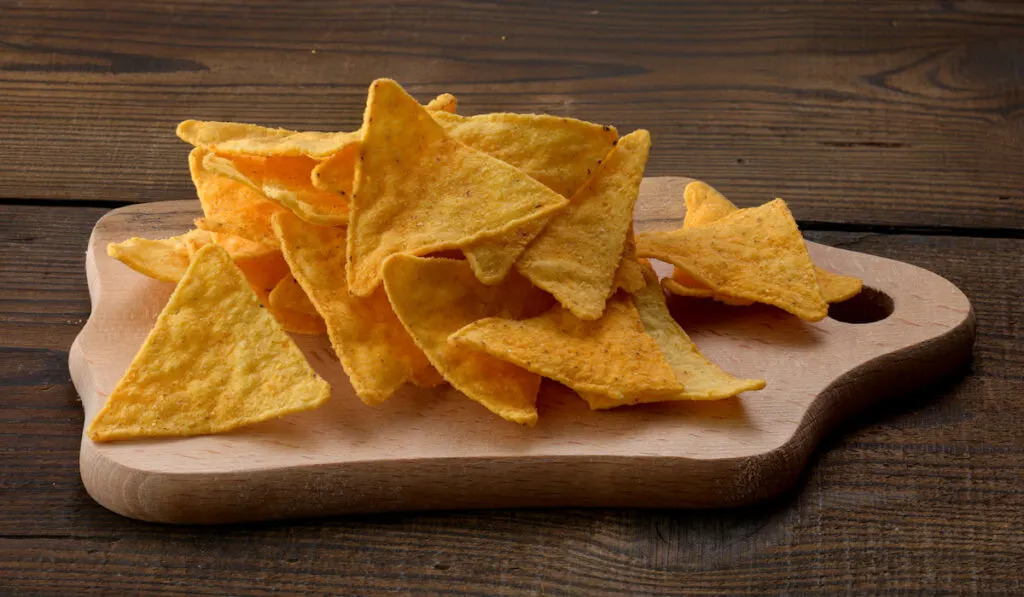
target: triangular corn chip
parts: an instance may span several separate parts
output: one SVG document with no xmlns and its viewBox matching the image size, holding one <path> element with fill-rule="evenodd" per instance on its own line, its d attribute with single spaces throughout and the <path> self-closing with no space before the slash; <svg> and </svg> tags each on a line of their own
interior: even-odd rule
<svg viewBox="0 0 1024 597">
<path fill-rule="evenodd" d="M 204 149 L 196 148 L 189 153 L 189 164 L 192 177 L 202 207 L 208 221 L 217 225 L 204 228 L 217 233 L 231 233 L 242 237 L 271 249 L 276 249 L 277 242 L 270 227 L 270 219 L 274 214 L 287 211 L 278 204 L 265 198 L 262 193 L 243 183 L 207 168 L 204 158 L 211 153 Z M 204 227 L 197 221 L 197 227 Z"/>
<path fill-rule="evenodd" d="M 453 387 L 506 420 L 533 426 L 537 420 L 536 399 L 541 377 L 524 369 L 474 349 L 452 344 L 448 341 L 450 335 L 473 321 L 490 316 L 518 317 L 526 314 L 545 297 L 520 276 L 512 274 L 499 285 L 485 286 L 477 280 L 466 261 L 438 258 L 422 258 L 398 253 L 384 263 L 384 282 L 389 297 L 399 318 L 435 367 Z"/>
<path fill-rule="evenodd" d="M 326 332 L 325 323 L 305 293 L 291 274 L 284 276 L 269 294 L 267 307 L 287 331 L 296 333 L 311 334 L 321 334 Z"/>
<path fill-rule="evenodd" d="M 120 261 L 134 270 L 151 278 L 166 282 L 177 283 L 188 267 L 190 262 L 188 248 L 188 241 L 202 241 L 202 245 L 210 240 L 211 234 L 202 230 L 194 229 L 182 235 L 163 239 L 154 240 L 138 237 L 133 237 L 118 243 L 108 243 L 107 252 L 109 256 Z"/>
<path fill-rule="evenodd" d="M 379 288 L 367 298 L 350 296 L 346 280 L 345 229 L 318 226 L 307 223 L 290 214 L 278 214 L 273 223 L 284 253 L 295 278 L 325 322 L 331 343 L 359 398 L 367 404 L 380 403 L 392 395 L 395 390 L 407 381 L 417 381 L 421 385 L 435 385 L 439 380 L 422 352 L 415 344 L 394 313 L 383 288 Z"/>
<path fill-rule="evenodd" d="M 478 280 L 488 285 L 497 284 L 503 280 L 526 248 L 541 232 L 548 223 L 549 217 L 530 221 L 520 227 L 493 238 L 486 238 L 464 246 L 462 251 Z"/>
<path fill-rule="evenodd" d="M 631 227 L 634 203 L 637 197 L 650 147 L 650 136 L 646 130 L 638 130 L 620 139 L 593 176 L 572 197 L 567 208 L 552 218 L 544 230 L 516 262 L 516 268 L 535 285 L 551 293 L 564 306 L 580 319 L 593 320 L 602 316 L 606 301 L 615 289 L 615 276 L 621 262 L 628 232 Z"/>
<path fill-rule="evenodd" d="M 784 201 L 778 199 L 759 207 L 740 210 L 707 225 L 667 232 L 654 232 L 637 235 L 637 252 L 639 256 L 656 258 L 672 264 L 705 286 L 728 296 L 774 305 L 809 321 L 819 321 L 827 315 L 827 304 L 822 297 L 814 269 L 798 227 Z"/>
<path fill-rule="evenodd" d="M 361 145 L 358 141 L 347 145 L 331 156 L 319 162 L 313 169 L 311 175 L 311 181 L 314 187 L 320 190 L 335 193 L 341 196 L 346 202 L 351 198 L 353 191 L 355 168 Z"/>
<path fill-rule="evenodd" d="M 436 111 L 441 111 L 453 114 L 456 112 L 457 104 L 457 100 L 455 96 L 449 93 L 444 93 L 439 95 L 429 102 L 425 107 L 427 110 Z"/>
<path fill-rule="evenodd" d="M 632 296 L 645 332 L 654 339 L 673 371 L 677 380 L 682 384 L 683 390 L 673 394 L 639 396 L 635 402 L 677 400 L 714 400 L 732 397 L 742 392 L 761 389 L 766 385 L 763 379 L 739 379 L 727 374 L 701 354 L 690 338 L 672 317 L 665 303 L 665 298 L 656 273 L 648 265 L 641 270 L 645 281 L 645 287 Z M 584 392 L 580 394 L 594 410 L 617 407 L 630 403 L 611 399 L 601 395 Z"/>
<path fill-rule="evenodd" d="M 514 167 L 449 138 L 426 110 L 393 81 L 381 78 L 371 85 L 367 104 L 348 229 L 348 275 L 350 290 L 358 296 L 368 296 L 381 281 L 381 265 L 388 256 L 397 253 L 423 254 L 461 247 L 483 238 L 496 236 L 553 213 L 565 205 L 564 198 Z"/>
<path fill-rule="evenodd" d="M 570 197 L 591 177 L 618 139 L 616 128 L 573 119 L 548 115 L 501 113 L 492 113 L 466 117 L 444 112 L 435 112 L 431 115 L 444 129 L 449 137 L 516 167 L 565 197 Z"/>
<path fill-rule="evenodd" d="M 706 225 L 734 212 L 739 209 L 719 192 L 702 181 L 695 181 L 688 184 L 684 191 L 684 197 L 687 209 L 683 228 Z M 815 266 L 816 274 L 825 302 L 832 303 L 845 301 L 859 293 L 862 288 L 862 281 L 854 277 L 835 274 Z M 680 276 L 677 269 L 674 283 L 665 283 L 666 289 L 675 294 L 686 296 L 708 296 L 727 304 L 742 305 L 751 302 L 720 294 L 698 284 L 690 286 L 685 275 Z"/>
<path fill-rule="evenodd" d="M 319 406 L 330 394 L 330 386 L 313 371 L 296 345 L 263 308 L 223 248 L 210 244 L 200 249 L 159 316 L 155 326 L 88 429 L 89 438 L 98 441 L 165 436 L 187 436 L 221 432 Z"/>
<path fill-rule="evenodd" d="M 643 267 L 636 256 L 635 236 L 631 223 L 626 239 L 620 264 L 615 274 L 614 287 L 632 293 L 639 291 L 645 286 Z"/>
<path fill-rule="evenodd" d="M 684 188 L 684 198 L 686 209 L 683 228 L 687 228 L 709 224 L 731 214 L 739 209 L 723 195 L 709 185 L 701 181 L 693 181 Z"/>
<path fill-rule="evenodd" d="M 566 197 L 571 197 L 592 174 L 615 144 L 618 137 L 615 128 L 573 119 L 547 115 L 496 113 L 465 117 L 436 112 L 433 116 L 450 137 L 512 165 Z M 462 248 L 478 279 L 492 285 L 503 279 L 525 248 L 543 230 L 545 222 L 535 222 L 509 231 L 498 237 L 478 241 Z"/>
<path fill-rule="evenodd" d="M 287 156 L 257 157 L 245 155 L 227 156 L 215 154 L 206 154 L 203 165 L 209 170 L 228 177 L 249 187 L 270 200 L 290 210 L 303 220 L 319 225 L 342 225 L 348 221 L 348 201 L 346 197 L 334 192 L 325 191 L 313 186 L 311 177 L 316 161 L 304 156 Z"/>
<path fill-rule="evenodd" d="M 815 266 L 815 271 L 822 295 L 826 302 L 830 303 L 836 303 L 845 301 L 855 296 L 860 293 L 863 287 L 863 281 L 855 277 L 842 275 L 831 272 Z"/>
<path fill-rule="evenodd" d="M 595 321 L 582 321 L 560 305 L 539 316 L 519 321 L 493 316 L 471 323 L 451 335 L 450 342 L 456 346 L 478 350 L 563 384 L 580 393 L 598 394 L 616 402 L 630 403 L 684 390 L 652 337 L 646 334 L 635 307 L 626 294 L 609 299 L 604 316 Z"/>
<path fill-rule="evenodd" d="M 187 143 L 223 154 L 236 154 L 258 156 L 304 156 L 317 159 L 328 157 L 350 142 L 358 141 L 361 132 L 300 132 L 277 128 L 271 128 L 248 124 L 227 122 L 186 120 L 177 126 L 177 136 Z"/>
</svg>

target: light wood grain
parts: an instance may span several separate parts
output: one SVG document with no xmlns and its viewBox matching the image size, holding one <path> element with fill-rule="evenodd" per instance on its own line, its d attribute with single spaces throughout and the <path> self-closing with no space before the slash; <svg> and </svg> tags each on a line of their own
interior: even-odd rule
<svg viewBox="0 0 1024 597">
<path fill-rule="evenodd" d="M 835 423 L 858 408 L 932 381 L 969 356 L 974 333 L 973 315 L 966 297 L 943 278 L 907 264 L 812 244 L 813 258 L 825 268 L 858 276 L 896 301 L 894 313 L 884 321 L 859 326 L 828 319 L 812 326 L 770 308 L 734 309 L 692 302 L 677 315 L 708 356 L 736 375 L 766 377 L 768 389 L 728 401 L 648 406 L 594 414 L 568 390 L 551 383 L 542 388 L 540 424 L 532 430 L 507 424 L 448 388 L 427 392 L 408 387 L 379 408 L 367 408 L 356 400 L 324 337 L 296 337 L 315 368 L 335 386 L 331 402 L 320 410 L 265 423 L 231 434 L 187 439 L 95 444 L 82 436 L 81 475 L 89 493 L 106 507 L 131 517 L 170 522 L 218 522 L 382 510 L 559 505 L 705 506 L 745 504 L 778 493 L 792 482 L 819 438 Z M 105 255 L 105 243 L 134 235 L 172 235 L 185 229 L 198 211 L 195 202 L 173 202 L 121 208 L 100 219 L 90 241 L 86 264 L 94 312 L 70 352 L 71 371 L 89 422 L 141 343 L 173 287 L 143 278 Z M 638 229 L 669 226 L 680 216 L 681 179 L 645 181 L 637 216 Z"/>
</svg>

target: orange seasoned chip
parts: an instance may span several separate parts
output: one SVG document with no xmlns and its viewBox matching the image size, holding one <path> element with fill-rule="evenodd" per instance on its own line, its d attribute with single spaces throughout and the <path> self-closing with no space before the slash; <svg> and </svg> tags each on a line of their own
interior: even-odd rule
<svg viewBox="0 0 1024 597">
<path fill-rule="evenodd" d="M 732 397 L 743 392 L 762 389 L 765 385 L 764 380 L 735 378 L 707 359 L 673 318 L 667 308 L 657 274 L 648 266 L 641 271 L 645 281 L 645 287 L 632 296 L 645 332 L 654 339 L 682 387 L 681 392 L 641 395 L 631 403 L 673 400 L 714 400 Z M 623 406 L 631 402 L 611 399 L 605 396 L 585 392 L 580 394 L 594 410 Z"/>
<path fill-rule="evenodd" d="M 210 233 L 202 230 L 194 229 L 182 235 L 163 239 L 154 240 L 138 237 L 133 237 L 118 243 L 108 243 L 107 252 L 109 256 L 120 261 L 139 273 L 161 281 L 175 283 L 179 281 L 189 264 L 189 256 L 188 246 L 190 242 L 199 242 L 204 245 L 211 237 Z"/>
<path fill-rule="evenodd" d="M 367 297 L 379 285 L 381 265 L 388 256 L 398 253 L 425 254 L 448 249 L 457 249 L 483 238 L 496 236 L 552 214 L 566 204 L 565 199 L 516 168 L 449 138 L 426 110 L 393 81 L 381 78 L 372 84 L 369 93 L 348 228 L 348 276 L 351 293 Z"/>
<path fill-rule="evenodd" d="M 347 145 L 330 157 L 319 162 L 313 169 L 311 175 L 311 181 L 314 187 L 320 190 L 337 194 L 347 201 L 352 196 L 355 172 L 355 167 L 361 145 L 357 140 Z"/>
<path fill-rule="evenodd" d="M 425 258 L 396 253 L 384 263 L 384 284 L 396 314 L 434 366 L 455 389 L 507 420 L 534 426 L 537 420 L 536 398 L 541 377 L 522 368 L 474 349 L 449 343 L 449 335 L 472 322 L 490 316 L 516 317 L 528 314 L 547 298 L 520 276 L 511 273 L 500 285 L 486 286 L 477 280 L 466 261 L 441 258 Z"/>
<path fill-rule="evenodd" d="M 457 101 L 455 96 L 449 93 L 444 93 L 439 95 L 428 103 L 425 107 L 427 110 L 436 111 L 441 111 L 452 114 L 456 113 Z"/>
<path fill-rule="evenodd" d="M 572 197 L 566 209 L 552 218 L 541 234 L 525 251 L 516 263 L 516 268 L 535 285 L 551 293 L 564 306 L 580 319 L 593 320 L 599 318 L 604 311 L 606 301 L 615 289 L 615 277 L 621 262 L 632 220 L 633 208 L 638 193 L 650 147 L 650 136 L 646 130 L 638 130 L 620 139 L 593 176 Z"/>
<path fill-rule="evenodd" d="M 178 125 L 177 130 L 178 137 L 198 148 L 202 148 L 222 154 L 261 156 L 303 156 L 316 159 L 328 157 L 352 141 L 358 141 L 361 132 L 301 132 L 278 128 L 270 128 L 249 124 L 228 122 L 186 120 Z"/>
<path fill-rule="evenodd" d="M 222 432 L 319 406 L 330 396 L 330 386 L 313 371 L 296 345 L 264 309 L 225 250 L 212 243 L 200 249 L 157 319 L 156 324 L 125 373 L 87 429 L 93 442 L 164 436 L 188 436 Z"/>
<path fill-rule="evenodd" d="M 290 214 L 280 214 L 274 218 L 274 228 L 295 278 L 325 322 L 331 343 L 359 398 L 365 403 L 375 404 L 387 399 L 395 390 L 407 381 L 426 386 L 436 385 L 440 380 L 423 353 L 415 344 L 394 313 L 383 288 L 379 288 L 367 298 L 353 297 L 348 290 L 345 270 L 346 258 L 344 229 L 316 226 L 303 221 Z"/>
<path fill-rule="evenodd" d="M 604 316 L 595 321 L 580 320 L 565 308 L 557 306 L 538 316 L 525 320 L 491 317 L 468 324 L 451 335 L 450 342 L 456 346 L 480 351 L 566 385 L 579 393 L 598 394 L 611 401 L 629 403 L 683 390 L 652 337 L 646 334 L 636 308 L 626 295 L 618 295 L 609 301 Z"/>
<path fill-rule="evenodd" d="M 207 168 L 206 157 L 213 154 L 204 149 L 194 148 L 189 155 L 190 169 L 200 202 L 206 216 L 204 220 L 214 224 L 205 228 L 212 232 L 231 233 L 272 249 L 278 248 L 270 226 L 270 218 L 276 213 L 287 211 L 282 206 L 268 199 L 250 186 Z"/>
<path fill-rule="evenodd" d="M 669 262 L 705 286 L 724 295 L 774 305 L 809 321 L 819 321 L 827 315 L 827 304 L 822 297 L 813 265 L 796 224 L 784 201 L 778 199 L 759 207 L 740 210 L 707 225 L 667 232 L 654 232 L 637 235 L 637 255 Z"/>
<path fill-rule="evenodd" d="M 205 168 L 244 184 L 264 197 L 290 210 L 303 220 L 319 225 L 342 225 L 348 221 L 348 198 L 342 194 L 317 188 L 313 185 L 312 176 L 317 162 L 306 156 L 276 156 L 268 157 L 241 155 L 227 156 L 210 153 L 203 158 Z"/>
<path fill-rule="evenodd" d="M 279 321 L 286 330 L 293 333 L 312 334 L 321 334 L 326 332 L 325 323 L 305 293 L 291 274 L 284 276 L 269 294 L 267 298 L 266 306 Z"/>
</svg>

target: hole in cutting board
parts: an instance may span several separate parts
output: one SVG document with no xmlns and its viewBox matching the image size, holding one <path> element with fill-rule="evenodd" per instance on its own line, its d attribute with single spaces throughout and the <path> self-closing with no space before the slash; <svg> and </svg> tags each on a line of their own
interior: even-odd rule
<svg viewBox="0 0 1024 597">
<path fill-rule="evenodd" d="M 856 324 L 874 323 L 888 318 L 894 312 L 894 302 L 892 298 L 882 291 L 865 286 L 859 294 L 843 302 L 830 305 L 828 315 L 832 319 L 845 323 Z"/>
</svg>

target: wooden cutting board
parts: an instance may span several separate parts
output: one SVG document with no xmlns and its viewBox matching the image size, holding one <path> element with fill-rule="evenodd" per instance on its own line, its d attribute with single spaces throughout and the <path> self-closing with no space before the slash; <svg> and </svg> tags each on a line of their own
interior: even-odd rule
<svg viewBox="0 0 1024 597">
<path fill-rule="evenodd" d="M 976 325 L 968 298 L 941 276 L 901 262 L 809 243 L 812 259 L 826 269 L 862 278 L 869 291 L 832 311 L 836 318 L 867 323 L 848 323 L 831 317 L 811 325 L 776 309 L 760 306 L 741 308 L 690 299 L 672 300 L 673 313 L 707 356 L 738 377 L 765 377 L 767 389 L 724 401 L 647 405 L 594 413 L 567 388 L 545 381 L 539 401 L 540 421 L 534 429 L 507 423 L 447 386 L 431 390 L 406 387 L 380 407 L 365 407 L 355 396 L 325 337 L 295 336 L 311 363 L 335 388 L 324 408 L 217 436 L 94 444 L 83 434 L 80 463 L 83 484 L 96 501 L 115 512 L 138 519 L 177 523 L 214 523 L 372 511 L 553 506 L 706 507 L 745 504 L 776 494 L 792 483 L 820 438 L 849 414 L 882 400 L 895 400 L 946 375 L 970 358 Z M 93 313 L 70 350 L 70 371 L 83 403 L 86 427 L 133 358 L 174 286 L 148 279 L 105 255 L 106 244 L 132 236 L 163 237 L 183 233 L 200 211 L 196 200 L 127 206 L 104 215 L 93 231 L 85 259 Z M 678 227 L 683 215 L 682 190 L 689 178 L 646 178 L 635 215 L 637 231 Z"/>
</svg>

